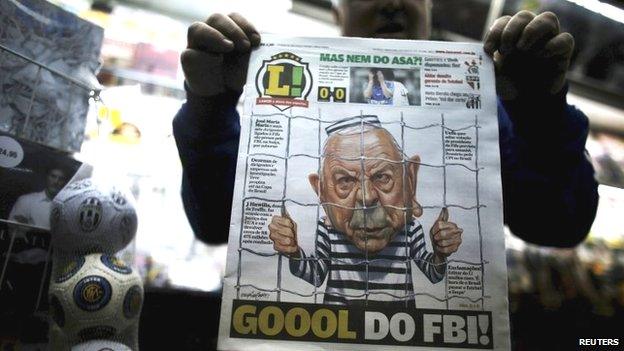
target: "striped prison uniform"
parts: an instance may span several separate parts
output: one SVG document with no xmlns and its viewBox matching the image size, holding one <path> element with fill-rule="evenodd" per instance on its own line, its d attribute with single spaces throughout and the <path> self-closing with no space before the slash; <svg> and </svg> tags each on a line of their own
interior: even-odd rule
<svg viewBox="0 0 624 351">
<path fill-rule="evenodd" d="M 411 272 L 412 259 L 416 265 L 433 284 L 443 280 L 445 269 L 439 268 L 443 273 L 438 272 L 431 263 L 434 255 L 426 250 L 423 228 L 417 221 L 409 222 L 407 238 L 404 231 L 397 233 L 389 244 L 378 253 L 368 257 L 368 272 L 367 274 L 366 255 L 341 233 L 329 228 L 321 220 L 318 224 L 315 255 L 309 258 L 300 248 L 300 258 L 291 258 L 288 263 L 292 274 L 318 287 L 322 285 L 327 275 L 329 274 L 323 303 L 343 305 L 355 300 L 365 300 L 368 290 L 368 301 L 398 301 L 413 300 L 413 286 Z"/>
</svg>

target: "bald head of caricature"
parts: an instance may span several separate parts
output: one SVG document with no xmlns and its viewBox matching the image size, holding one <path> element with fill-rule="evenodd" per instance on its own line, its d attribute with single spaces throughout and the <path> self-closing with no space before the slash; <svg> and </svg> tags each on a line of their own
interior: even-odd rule
<svg viewBox="0 0 624 351">
<path fill-rule="evenodd" d="M 420 159 L 418 155 L 414 155 L 404 162 L 402 151 L 390 133 L 382 128 L 376 116 L 357 117 L 340 121 L 327 128 L 328 136 L 324 148 L 322 165 L 319 174 L 309 174 L 310 184 L 319 197 L 333 229 L 342 233 L 359 249 L 373 255 L 382 250 L 398 232 L 402 231 L 413 216 L 418 218 L 422 213 L 422 208 L 416 199 L 416 189 L 417 175 Z"/>
</svg>

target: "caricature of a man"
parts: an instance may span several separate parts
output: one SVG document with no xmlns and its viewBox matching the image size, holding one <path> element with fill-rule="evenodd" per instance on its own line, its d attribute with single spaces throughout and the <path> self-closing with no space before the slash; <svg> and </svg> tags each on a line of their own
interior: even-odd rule
<svg viewBox="0 0 624 351">
<path fill-rule="evenodd" d="M 411 261 L 417 266 L 433 284 L 441 281 L 445 275 L 447 257 L 459 248 L 463 230 L 449 220 L 448 210 L 444 207 L 429 232 L 434 252 L 427 252 L 423 229 L 416 218 L 422 216 L 423 209 L 416 199 L 417 174 L 421 158 L 416 154 L 403 163 L 402 151 L 390 133 L 382 127 L 376 116 L 357 116 L 338 121 L 326 128 L 328 137 L 324 146 L 323 160 L 319 174 L 309 174 L 309 180 L 328 217 L 318 222 L 315 259 L 311 259 L 298 245 L 296 224 L 286 213 L 282 216 L 274 216 L 269 226 L 270 238 L 274 243 L 275 250 L 288 256 L 291 274 L 319 287 L 327 280 L 324 303 L 335 304 L 347 304 L 358 300 L 379 301 L 399 301 L 412 300 L 414 291 L 411 274 Z"/>
</svg>

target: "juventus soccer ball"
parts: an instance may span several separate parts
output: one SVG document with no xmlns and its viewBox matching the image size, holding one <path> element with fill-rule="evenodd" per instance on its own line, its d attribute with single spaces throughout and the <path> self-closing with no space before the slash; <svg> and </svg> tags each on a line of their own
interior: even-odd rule
<svg viewBox="0 0 624 351">
<path fill-rule="evenodd" d="M 53 202 L 50 221 L 53 245 L 58 250 L 74 254 L 84 254 L 96 252 L 102 252 L 112 254 L 124 248 L 134 238 L 137 228 L 137 216 L 132 201 L 119 190 L 113 187 L 109 188 L 95 185 L 89 178 L 68 185 L 56 196 Z"/>
<path fill-rule="evenodd" d="M 62 331 L 67 340 L 81 342 L 96 339 L 108 339 L 117 337 L 122 333 L 137 325 L 143 301 L 143 290 L 141 280 L 138 274 L 120 260 L 113 256 L 105 254 L 94 254 L 86 256 L 80 256 L 61 267 L 53 276 L 50 283 L 49 294 L 51 319 Z"/>
<path fill-rule="evenodd" d="M 130 351 L 132 350 L 129 347 L 123 344 L 111 341 L 105 340 L 95 340 L 83 343 L 82 343 L 71 348 L 71 351 Z"/>
</svg>

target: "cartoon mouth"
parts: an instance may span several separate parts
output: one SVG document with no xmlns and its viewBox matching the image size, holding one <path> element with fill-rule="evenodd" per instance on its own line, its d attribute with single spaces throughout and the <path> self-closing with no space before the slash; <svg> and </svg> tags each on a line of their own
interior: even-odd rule
<svg viewBox="0 0 624 351">
<path fill-rule="evenodd" d="M 383 232 L 384 227 L 378 227 L 376 228 L 359 228 L 356 230 L 358 234 L 361 238 L 369 238 L 374 239 L 383 237 L 382 230 Z"/>
</svg>

